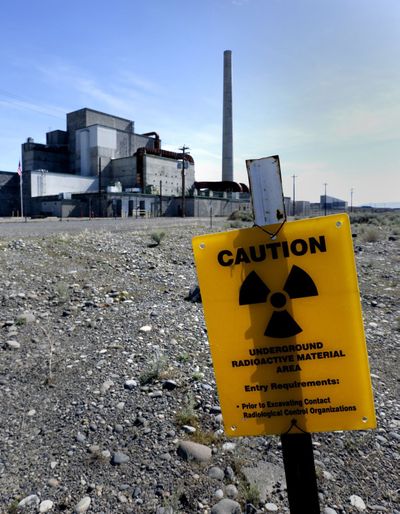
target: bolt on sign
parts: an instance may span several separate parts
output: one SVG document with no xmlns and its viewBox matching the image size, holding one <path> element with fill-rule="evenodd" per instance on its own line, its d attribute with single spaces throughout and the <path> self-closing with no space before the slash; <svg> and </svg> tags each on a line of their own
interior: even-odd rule
<svg viewBox="0 0 400 514">
<path fill-rule="evenodd" d="M 193 238 L 193 248 L 226 434 L 231 436 L 281 434 L 291 431 L 315 432 L 374 428 L 376 424 L 365 340 L 349 218 L 346 214 L 335 215 L 286 223 L 273 239 L 261 226 Z M 268 231 L 273 233 L 278 226 L 270 226 Z"/>
</svg>

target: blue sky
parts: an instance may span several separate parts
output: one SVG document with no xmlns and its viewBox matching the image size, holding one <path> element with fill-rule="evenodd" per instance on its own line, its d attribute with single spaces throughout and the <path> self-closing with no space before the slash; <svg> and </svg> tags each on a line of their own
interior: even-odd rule
<svg viewBox="0 0 400 514">
<path fill-rule="evenodd" d="M 147 2 L 134 0 L 94 1 L 71 0 L 67 2 L 8 0 L 2 10 L 0 38 L 1 75 L 0 88 L 0 169 L 15 171 L 20 157 L 20 145 L 28 137 L 44 143 L 46 131 L 65 128 L 65 113 L 87 107 L 135 120 L 135 132 L 158 131 L 165 149 L 175 150 L 186 143 L 196 161 L 196 180 L 220 180 L 221 170 L 223 50 L 232 49 L 234 138 L 234 175 L 236 181 L 247 182 L 245 160 L 280 155 L 285 195 L 292 195 L 292 174 L 296 175 L 296 198 L 317 202 L 327 182 L 327 194 L 349 200 L 352 187 L 354 204 L 400 202 L 400 0 L 154 0 Z"/>
</svg>

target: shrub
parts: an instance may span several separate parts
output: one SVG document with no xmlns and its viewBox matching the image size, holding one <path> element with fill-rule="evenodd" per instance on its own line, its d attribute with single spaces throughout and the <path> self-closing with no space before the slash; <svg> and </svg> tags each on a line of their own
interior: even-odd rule
<svg viewBox="0 0 400 514">
<path fill-rule="evenodd" d="M 247 484 L 244 494 L 245 498 L 247 504 L 250 504 L 254 506 L 258 506 L 260 503 L 260 494 L 259 490 L 257 486 L 253 484 Z"/>
<path fill-rule="evenodd" d="M 182 362 L 185 363 L 190 361 L 191 359 L 191 358 L 190 354 L 186 352 L 181 352 L 177 357 L 178 362 Z"/>
<path fill-rule="evenodd" d="M 161 231 L 159 232 L 154 232 L 150 234 L 150 236 L 152 240 L 155 244 L 154 246 L 156 246 L 160 245 L 165 236 L 165 232 Z"/>
<path fill-rule="evenodd" d="M 61 304 L 65 303 L 69 300 L 69 296 L 70 297 L 68 284 L 64 282 L 61 281 L 56 284 L 54 289 L 55 291 L 55 295 L 56 295 L 58 299 L 58 303 Z"/>
<path fill-rule="evenodd" d="M 194 442 L 208 446 L 210 446 L 214 444 L 220 440 L 221 436 L 214 432 L 208 430 L 204 430 L 198 427 L 197 426 L 197 430 L 192 435 L 191 433 L 190 439 Z"/>
<path fill-rule="evenodd" d="M 232 213 L 228 218 L 229 221 L 237 221 L 252 222 L 254 219 L 252 213 L 247 211 L 242 211 L 238 210 L 233 212 Z"/>
<path fill-rule="evenodd" d="M 376 221 L 376 216 L 374 213 L 370 213 L 366 212 L 367 213 L 351 213 L 350 215 L 350 219 L 352 224 L 358 223 L 359 224 L 368 224 L 375 223 Z"/>
<path fill-rule="evenodd" d="M 176 414 L 176 422 L 178 426 L 190 425 L 191 426 L 196 426 L 198 422 L 198 417 L 195 411 L 195 406 L 193 398 L 188 397 L 185 404 L 181 410 Z"/>
<path fill-rule="evenodd" d="M 161 377 L 167 366 L 167 359 L 163 356 L 159 356 L 156 360 L 152 362 L 148 369 L 144 370 L 139 377 L 139 381 L 142 386 L 150 383 L 161 378 Z"/>
<path fill-rule="evenodd" d="M 370 227 L 366 229 L 365 229 L 361 235 L 361 240 L 364 242 L 376 242 L 380 240 L 381 238 L 381 234 L 379 229 L 374 227 Z"/>
<path fill-rule="evenodd" d="M 230 228 L 238 229 L 243 227 L 243 223 L 240 221 L 233 221 L 229 224 Z"/>
</svg>

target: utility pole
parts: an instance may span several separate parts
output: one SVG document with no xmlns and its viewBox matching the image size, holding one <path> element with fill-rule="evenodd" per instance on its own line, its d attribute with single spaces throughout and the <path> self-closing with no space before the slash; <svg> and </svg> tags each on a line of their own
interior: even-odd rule
<svg viewBox="0 0 400 514">
<path fill-rule="evenodd" d="M 102 217 L 103 212 L 102 207 L 102 194 L 101 196 L 102 190 L 102 176 L 101 161 L 101 157 L 99 157 L 98 164 L 98 209 L 99 217 Z"/>
<path fill-rule="evenodd" d="M 184 146 L 178 149 L 182 152 L 182 171 L 181 169 L 182 177 L 182 203 L 181 208 L 182 206 L 182 211 L 181 216 L 185 218 L 185 161 L 185 156 L 188 152 L 186 151 L 190 148 L 184 145 L 182 145 Z"/>
<path fill-rule="evenodd" d="M 354 190 L 355 189 L 351 188 L 351 197 L 350 208 L 350 212 L 353 212 L 353 194 Z"/>
<path fill-rule="evenodd" d="M 296 203 L 295 196 L 295 179 L 297 178 L 296 175 L 292 175 L 293 183 L 293 207 L 292 214 L 294 217 L 296 213 L 296 209 L 295 207 Z"/>
<path fill-rule="evenodd" d="M 326 217 L 327 213 L 327 183 L 324 183 L 324 214 Z"/>
</svg>

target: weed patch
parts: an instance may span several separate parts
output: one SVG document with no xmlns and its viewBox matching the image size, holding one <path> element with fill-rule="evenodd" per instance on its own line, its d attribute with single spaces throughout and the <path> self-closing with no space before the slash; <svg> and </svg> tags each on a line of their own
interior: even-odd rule
<svg viewBox="0 0 400 514">
<path fill-rule="evenodd" d="M 157 231 L 159 232 L 152 232 L 150 235 L 150 237 L 153 242 L 150 246 L 154 247 L 160 245 L 166 234 L 162 231 Z"/>
<path fill-rule="evenodd" d="M 182 409 L 176 414 L 175 420 L 178 426 L 190 425 L 196 427 L 198 423 L 198 417 L 195 411 L 195 406 L 193 398 L 189 397 L 186 402 Z"/>
<path fill-rule="evenodd" d="M 139 378 L 140 385 L 146 385 L 155 381 L 161 378 L 164 374 L 167 368 L 167 359 L 163 356 L 159 356 L 156 360 L 152 362 L 148 368 L 142 372 Z"/>
<path fill-rule="evenodd" d="M 374 227 L 372 227 L 365 229 L 361 234 L 361 240 L 364 242 L 376 242 L 380 240 L 381 238 L 381 233 L 379 229 Z"/>
</svg>

